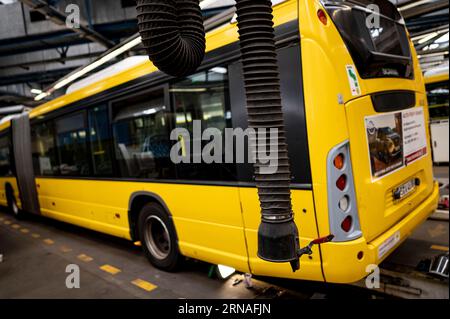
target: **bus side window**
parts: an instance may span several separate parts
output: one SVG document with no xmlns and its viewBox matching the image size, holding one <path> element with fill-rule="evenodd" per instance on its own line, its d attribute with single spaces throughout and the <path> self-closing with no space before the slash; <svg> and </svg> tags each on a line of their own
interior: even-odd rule
<svg viewBox="0 0 450 319">
<path fill-rule="evenodd" d="M 218 154 L 222 159 L 221 163 L 214 161 L 215 163 L 207 164 L 201 154 L 193 154 L 194 148 L 190 148 L 190 163 L 184 163 L 177 165 L 177 175 L 179 179 L 198 181 L 237 181 L 236 165 L 233 163 L 225 163 L 225 128 L 232 128 L 232 118 L 230 104 L 228 78 L 228 69 L 225 67 L 214 67 L 209 70 L 198 73 L 181 80 L 171 85 L 170 89 L 176 127 L 186 129 L 190 132 L 191 138 L 191 144 L 196 143 L 202 143 L 202 150 L 211 141 L 194 141 L 194 121 L 201 122 L 201 135 L 207 129 L 212 129 L 220 131 L 222 138 L 222 154 Z M 195 163 L 195 158 L 200 159 L 200 163 Z"/>
<path fill-rule="evenodd" d="M 10 152 L 9 138 L 7 135 L 0 137 L 0 177 L 7 177 L 12 175 L 12 172 Z"/>
<path fill-rule="evenodd" d="M 85 119 L 85 113 L 81 112 L 73 115 L 65 116 L 55 120 L 55 127 L 58 152 L 60 160 L 60 174 L 64 176 L 89 176 L 90 174 L 89 152 L 87 144 L 87 127 Z"/>
<path fill-rule="evenodd" d="M 115 153 L 120 171 L 121 177 L 129 178 L 148 179 L 175 179 L 174 166 L 170 158 L 170 152 L 172 143 L 170 140 L 170 122 L 168 118 L 168 109 L 165 102 L 164 93 L 164 89 L 158 89 L 138 96 L 131 96 L 123 100 L 117 102 L 113 102 L 113 123 Z"/>
<path fill-rule="evenodd" d="M 89 130 L 89 136 L 91 152 L 91 156 L 94 173 L 95 176 L 112 176 L 113 172 L 111 148 L 111 138 L 109 128 L 109 114 L 107 105 L 102 105 L 89 110 L 88 112 Z"/>
<path fill-rule="evenodd" d="M 36 176 L 52 176 L 59 175 L 57 156 L 57 151 L 54 136 L 53 122 L 46 122 L 32 125 L 31 130 L 32 154 L 34 170 Z"/>
</svg>

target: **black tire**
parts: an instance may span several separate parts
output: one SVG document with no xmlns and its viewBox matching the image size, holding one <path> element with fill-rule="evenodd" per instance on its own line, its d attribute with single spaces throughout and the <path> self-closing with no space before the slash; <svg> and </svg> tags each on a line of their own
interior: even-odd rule
<svg viewBox="0 0 450 319">
<path fill-rule="evenodd" d="M 175 228 L 172 221 L 166 211 L 159 205 L 155 203 L 149 203 L 141 209 L 138 220 L 138 231 L 140 240 L 145 253 L 151 264 L 157 268 L 166 271 L 172 272 L 177 270 L 182 259 L 182 256 L 179 251 Z"/>
<path fill-rule="evenodd" d="M 8 209 L 9 213 L 19 220 L 23 218 L 23 213 L 20 209 L 17 204 L 17 201 L 15 197 L 14 192 L 11 187 L 6 187 L 6 192 Z"/>
</svg>

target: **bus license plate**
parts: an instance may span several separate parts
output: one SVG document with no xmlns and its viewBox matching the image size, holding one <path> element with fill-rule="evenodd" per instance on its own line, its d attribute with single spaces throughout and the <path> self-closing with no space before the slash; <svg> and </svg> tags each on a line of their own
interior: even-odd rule
<svg viewBox="0 0 450 319">
<path fill-rule="evenodd" d="M 402 185 L 394 190 L 393 195 L 395 200 L 401 200 L 408 196 L 415 191 L 416 187 L 416 183 L 414 179 L 413 179 Z"/>
</svg>

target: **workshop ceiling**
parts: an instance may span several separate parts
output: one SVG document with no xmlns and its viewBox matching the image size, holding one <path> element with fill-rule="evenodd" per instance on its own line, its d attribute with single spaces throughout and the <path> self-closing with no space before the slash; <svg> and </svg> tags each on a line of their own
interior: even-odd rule
<svg viewBox="0 0 450 319">
<path fill-rule="evenodd" d="M 90 63 L 96 58 L 112 47 L 138 32 L 135 17 L 134 0 L 105 0 L 101 1 L 83 0 L 0 0 L 0 107 L 22 104 L 35 107 L 34 97 L 38 92 L 79 67 Z M 449 5 L 448 0 L 390 0 L 400 8 L 419 53 L 424 68 L 431 68 L 448 61 L 448 17 Z M 204 0 L 204 16 L 209 17 L 227 9 L 235 3 L 231 0 Z M 69 3 L 78 5 L 82 19 L 80 28 L 71 29 L 66 27 L 65 20 L 71 12 L 66 10 Z M 140 47 L 137 47 L 135 53 L 139 53 Z"/>
</svg>

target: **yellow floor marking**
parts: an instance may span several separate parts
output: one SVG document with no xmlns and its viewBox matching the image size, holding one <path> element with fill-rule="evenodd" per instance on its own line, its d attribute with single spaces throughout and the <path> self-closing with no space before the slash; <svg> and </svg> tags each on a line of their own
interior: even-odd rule
<svg viewBox="0 0 450 319">
<path fill-rule="evenodd" d="M 157 286 L 149 282 L 145 281 L 141 279 L 137 279 L 133 281 L 132 280 L 132 284 L 148 292 L 150 292 L 156 289 L 157 287 Z"/>
<path fill-rule="evenodd" d="M 436 245 L 432 245 L 431 248 L 432 250 L 445 251 L 445 252 L 449 251 L 449 248 L 445 246 Z"/>
<path fill-rule="evenodd" d="M 113 275 L 115 275 L 121 272 L 121 270 L 117 268 L 110 265 L 106 265 L 108 264 L 101 266 L 100 269 L 104 271 Z"/>
<path fill-rule="evenodd" d="M 61 252 L 66 253 L 71 252 L 72 250 L 72 249 L 66 246 L 61 246 L 60 248 Z"/>
<path fill-rule="evenodd" d="M 5 220 L 4 223 L 6 225 L 10 225 L 13 223 L 11 221 L 7 220 Z"/>
<path fill-rule="evenodd" d="M 40 238 L 41 236 L 39 234 L 33 233 L 31 236 L 36 239 Z"/>
<path fill-rule="evenodd" d="M 53 245 L 55 242 L 53 240 L 49 239 L 47 239 L 43 240 L 44 243 L 48 245 Z"/>
<path fill-rule="evenodd" d="M 22 233 L 27 234 L 30 232 L 28 229 L 24 228 L 20 230 Z"/>
<path fill-rule="evenodd" d="M 13 227 L 11 228 L 17 229 L 21 228 L 21 226 L 17 224 L 14 224 L 10 226 Z"/>
<path fill-rule="evenodd" d="M 93 258 L 89 256 L 84 254 L 81 254 L 77 256 L 78 259 L 85 262 L 90 262 L 94 259 Z"/>
</svg>

